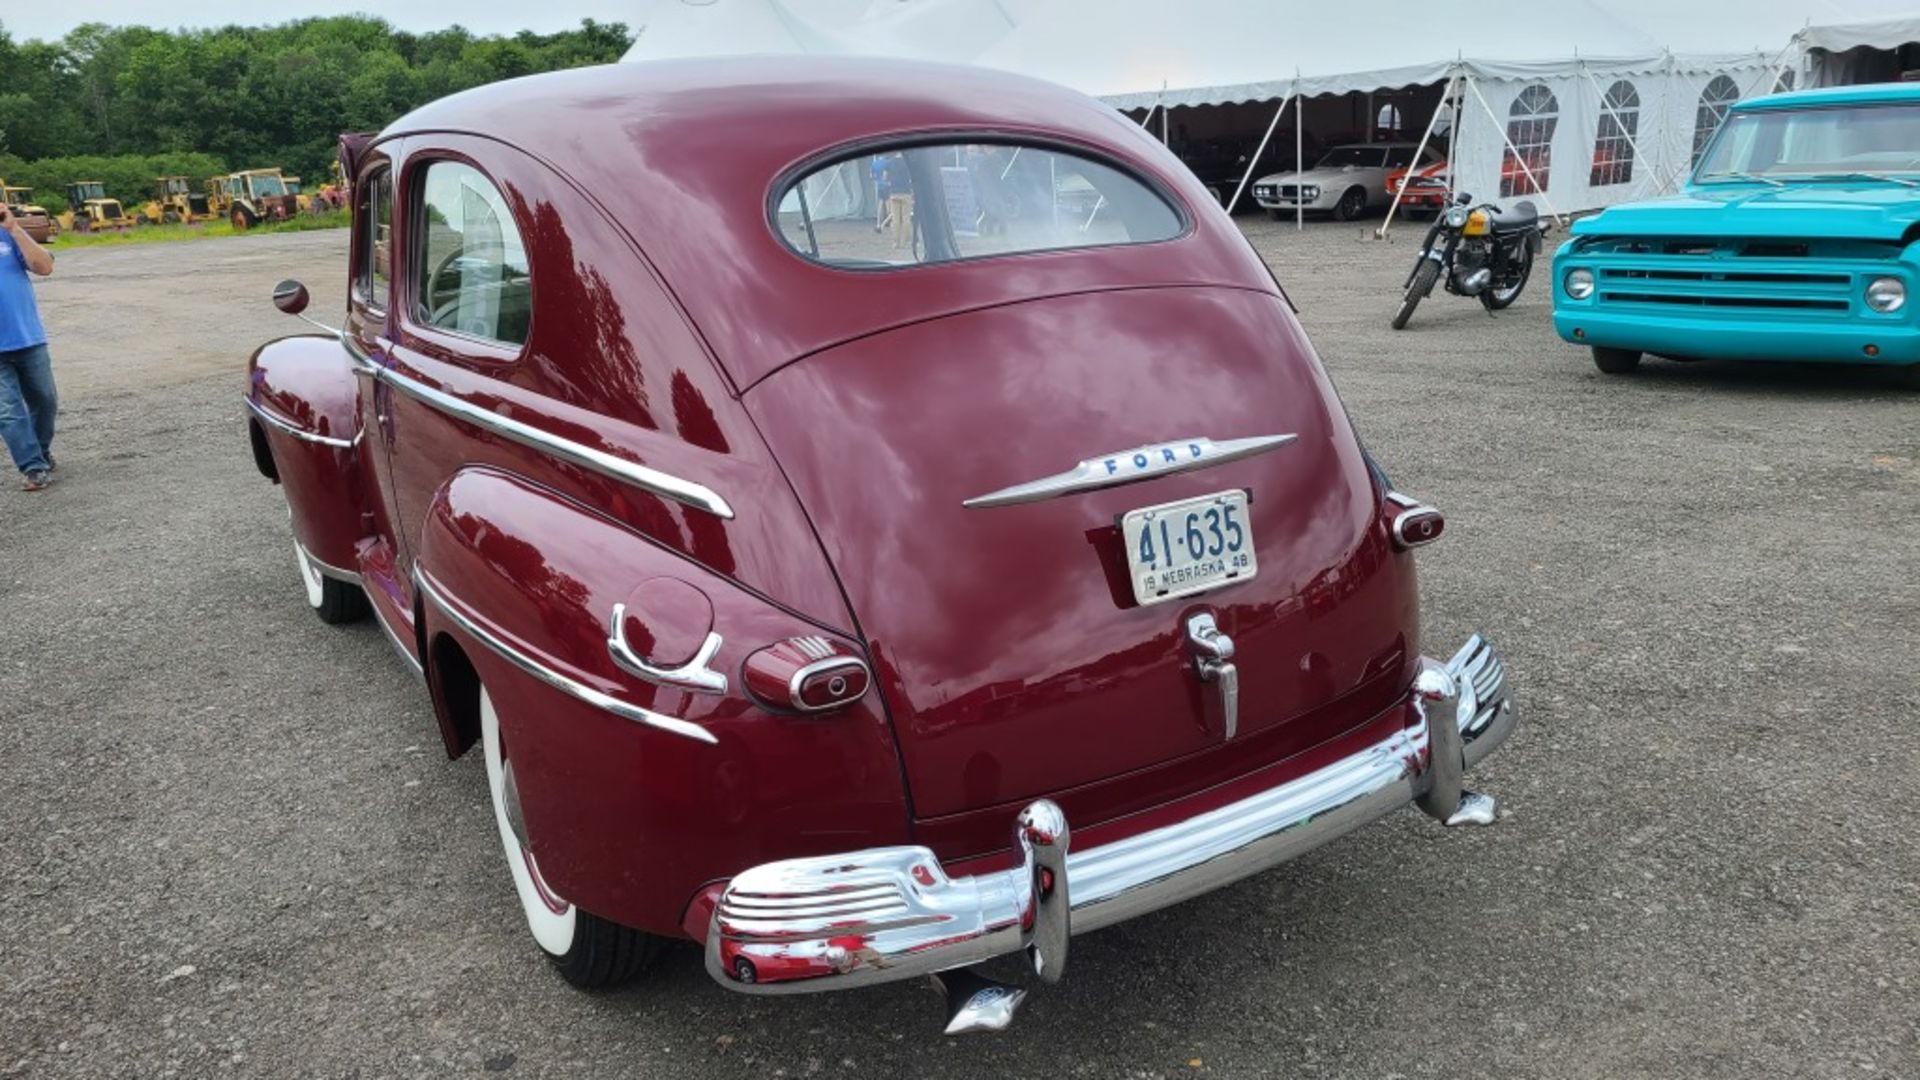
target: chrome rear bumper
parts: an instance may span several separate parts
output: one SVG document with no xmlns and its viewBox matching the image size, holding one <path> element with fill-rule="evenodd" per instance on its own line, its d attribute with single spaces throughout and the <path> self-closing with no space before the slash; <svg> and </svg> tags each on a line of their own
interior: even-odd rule
<svg viewBox="0 0 1920 1080">
<path fill-rule="evenodd" d="M 1103 927 L 1227 885 L 1317 847 L 1413 801 L 1444 822 L 1489 820 L 1492 802 L 1464 791 L 1461 775 L 1505 740 L 1515 722 L 1501 661 L 1477 634 L 1445 665 L 1425 659 L 1412 691 L 1418 722 L 1340 761 L 1237 802 L 1106 845 L 1069 853 L 1069 826 L 1058 806 L 1042 798 L 1022 811 L 1014 825 L 1018 863 L 1004 871 L 951 879 L 929 848 L 892 847 L 763 864 L 733 877 L 716 904 L 708 930 L 705 959 L 710 975 L 730 989 L 754 993 L 795 993 L 847 988 L 923 976 L 1024 950 L 1042 980 L 1056 982 L 1063 973 L 1071 934 Z"/>
</svg>

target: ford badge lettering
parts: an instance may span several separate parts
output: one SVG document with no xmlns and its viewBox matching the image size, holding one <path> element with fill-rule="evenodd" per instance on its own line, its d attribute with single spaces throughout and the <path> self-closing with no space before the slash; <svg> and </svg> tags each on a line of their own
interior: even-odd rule
<svg viewBox="0 0 1920 1080">
<path fill-rule="evenodd" d="M 986 508 L 1038 501 L 1072 493 L 1091 491 L 1229 462 L 1261 453 L 1295 441 L 1297 434 L 1278 434 L 1217 441 L 1201 437 L 1153 444 L 1085 459 L 1070 471 L 1015 485 L 966 500 L 963 505 L 969 508 Z"/>
</svg>

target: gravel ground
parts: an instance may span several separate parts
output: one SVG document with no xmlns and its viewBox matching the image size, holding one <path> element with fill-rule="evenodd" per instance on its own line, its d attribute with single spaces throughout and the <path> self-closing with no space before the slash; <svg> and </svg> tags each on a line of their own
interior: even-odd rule
<svg viewBox="0 0 1920 1080">
<path fill-rule="evenodd" d="M 43 495 L 0 494 L 0 1075 L 33 1077 L 776 1076 L 1912 1077 L 1920 1074 L 1920 693 L 1919 398 L 1871 372 L 1655 363 L 1634 379 L 1605 378 L 1551 335 L 1542 288 L 1496 319 L 1457 297 L 1433 298 L 1400 335 L 1385 326 L 1417 235 L 1373 243 L 1356 227 L 1243 221 L 1294 297 L 1362 432 L 1400 485 L 1448 511 L 1448 538 L 1422 557 L 1430 640 L 1444 645 L 1482 628 L 1501 645 L 1514 675 L 1523 727 L 1476 775 L 1506 808 L 1496 829 L 1446 832 L 1410 810 L 1252 881 L 1078 941 L 1068 982 L 1037 995 L 1001 1038 L 942 1039 L 935 996 L 913 986 L 769 1002 L 730 994 L 710 983 L 689 947 L 631 990 L 590 997 L 564 987 L 525 937 L 493 836 L 479 760 L 444 761 L 424 694 L 370 623 L 336 631 L 303 610 L 279 492 L 255 475 L 242 433 L 242 361 L 254 344 L 294 328 L 266 300 L 277 277 L 306 277 L 323 312 L 341 307 L 344 232 L 73 252 L 40 290 L 65 399 L 59 485 Z"/>
</svg>

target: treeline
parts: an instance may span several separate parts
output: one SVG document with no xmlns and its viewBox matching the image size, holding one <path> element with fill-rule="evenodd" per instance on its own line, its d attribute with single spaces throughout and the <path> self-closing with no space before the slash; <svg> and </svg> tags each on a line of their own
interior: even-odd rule
<svg viewBox="0 0 1920 1080">
<path fill-rule="evenodd" d="M 408 110 L 447 94 L 505 78 L 617 60 L 632 42 L 625 24 L 583 20 L 579 28 L 554 34 L 478 37 L 459 27 L 422 34 L 397 31 L 381 19 L 352 16 L 307 19 L 276 26 L 173 31 L 85 24 L 57 42 L 15 41 L 0 23 L 0 173 L 10 184 L 34 186 L 36 200 L 58 209 L 66 182 L 102 179 L 112 195 L 130 203 L 150 196 L 153 177 L 171 171 L 200 178 L 227 170 L 279 166 L 316 188 L 326 181 L 337 135 L 342 131 L 377 130 Z"/>
</svg>

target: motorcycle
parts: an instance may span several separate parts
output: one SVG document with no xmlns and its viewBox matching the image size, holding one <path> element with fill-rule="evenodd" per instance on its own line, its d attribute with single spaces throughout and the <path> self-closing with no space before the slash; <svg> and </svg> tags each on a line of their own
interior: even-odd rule
<svg viewBox="0 0 1920 1080">
<path fill-rule="evenodd" d="M 1541 218 L 1533 202 L 1522 200 L 1507 212 L 1490 203 L 1471 207 L 1472 196 L 1460 192 L 1452 206 L 1436 216 L 1406 284 L 1402 302 L 1392 321 L 1393 329 L 1403 329 L 1421 300 L 1430 295 L 1436 283 L 1444 280 L 1447 292 L 1478 298 L 1490 313 L 1508 307 L 1520 297 L 1551 222 Z"/>
</svg>

